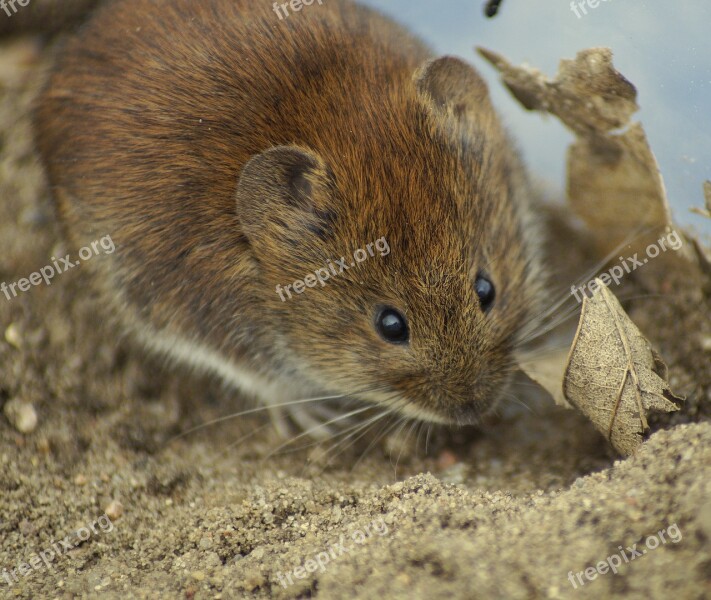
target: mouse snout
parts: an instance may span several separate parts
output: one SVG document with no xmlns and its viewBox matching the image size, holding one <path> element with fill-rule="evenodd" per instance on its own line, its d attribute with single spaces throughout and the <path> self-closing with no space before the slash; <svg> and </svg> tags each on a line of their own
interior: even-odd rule
<svg viewBox="0 0 711 600">
<path fill-rule="evenodd" d="M 423 373 L 421 377 L 410 377 L 404 394 L 413 408 L 409 413 L 418 413 L 427 420 L 459 425 L 469 425 L 479 423 L 481 419 L 495 409 L 502 394 L 508 386 L 508 370 L 497 365 L 477 363 L 479 364 L 461 364 L 456 367 L 439 369 L 434 373 Z"/>
<path fill-rule="evenodd" d="M 500 397 L 500 391 L 493 391 L 482 393 L 482 388 L 473 387 L 469 392 L 468 396 L 461 401 L 451 409 L 451 420 L 460 425 L 472 425 L 480 422 L 482 418 L 495 409 Z"/>
<path fill-rule="evenodd" d="M 501 394 L 503 385 L 498 376 L 493 377 L 489 374 L 483 373 L 473 378 L 460 394 L 450 395 L 450 401 L 443 408 L 450 421 L 459 425 L 471 425 L 480 422 L 482 418 L 495 409 Z"/>
</svg>

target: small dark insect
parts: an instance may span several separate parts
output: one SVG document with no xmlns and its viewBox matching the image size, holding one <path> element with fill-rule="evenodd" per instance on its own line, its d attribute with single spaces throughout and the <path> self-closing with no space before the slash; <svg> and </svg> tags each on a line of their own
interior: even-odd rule
<svg viewBox="0 0 711 600">
<path fill-rule="evenodd" d="M 485 6 L 484 10 L 485 14 L 489 19 L 497 15 L 498 11 L 503 0 L 489 0 Z"/>
</svg>

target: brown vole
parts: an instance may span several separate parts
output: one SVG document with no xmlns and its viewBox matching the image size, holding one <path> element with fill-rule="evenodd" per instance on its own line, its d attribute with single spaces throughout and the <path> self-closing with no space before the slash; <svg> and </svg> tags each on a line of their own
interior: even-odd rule
<svg viewBox="0 0 711 600">
<path fill-rule="evenodd" d="M 483 79 L 463 61 L 450 57 L 433 60 L 423 44 L 380 14 L 345 1 L 330 0 L 277 16 L 270 2 L 239 0 L 117 0 L 107 3 L 63 50 L 37 108 L 37 139 L 69 240 L 78 246 L 101 235 L 112 235 L 117 252 L 88 264 L 115 313 L 147 345 L 189 365 L 213 371 L 271 407 L 318 396 L 357 398 L 412 417 L 447 423 L 470 423 L 489 410 L 507 387 L 522 328 L 537 313 L 541 271 L 525 173 L 496 116 Z M 375 239 L 388 244 L 390 254 L 373 257 L 330 278 L 326 284 L 280 296 L 275 290 L 346 257 Z M 308 402 L 291 405 L 291 415 L 304 426 L 311 424 Z"/>
</svg>

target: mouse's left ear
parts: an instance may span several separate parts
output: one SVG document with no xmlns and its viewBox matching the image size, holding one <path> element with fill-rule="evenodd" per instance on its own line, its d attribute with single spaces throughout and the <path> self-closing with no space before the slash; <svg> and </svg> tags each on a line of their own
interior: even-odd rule
<svg viewBox="0 0 711 600">
<path fill-rule="evenodd" d="M 297 146 L 278 146 L 254 156 L 246 163 L 241 172 L 236 194 L 236 211 L 245 233 L 253 247 L 258 251 L 268 245 L 273 249 L 273 242 L 295 245 L 306 245 L 315 238 L 323 238 L 327 235 L 334 216 L 328 209 L 333 191 L 333 177 L 325 163 L 317 154 Z"/>
<path fill-rule="evenodd" d="M 482 114 L 483 110 L 492 109 L 486 82 L 469 64 L 458 58 L 450 56 L 444 56 L 425 63 L 414 75 L 414 82 L 421 101 L 442 117 L 453 117 L 457 119 L 464 117 L 476 118 Z"/>
</svg>

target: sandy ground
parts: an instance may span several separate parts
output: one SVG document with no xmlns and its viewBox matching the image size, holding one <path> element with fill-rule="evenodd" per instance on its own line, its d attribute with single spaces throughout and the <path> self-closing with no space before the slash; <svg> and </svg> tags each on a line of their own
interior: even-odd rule
<svg viewBox="0 0 711 600">
<path fill-rule="evenodd" d="M 5 415 L 32 404 L 39 421 L 34 432 L 23 434 L 0 413 L 0 570 L 0 598 L 514 598 L 710 598 L 711 590 L 711 334 L 709 290 L 688 289 L 676 272 L 648 273 L 667 293 L 628 304 L 627 308 L 670 365 L 673 389 L 689 397 L 686 410 L 671 421 L 675 426 L 655 433 L 632 458 L 618 461 L 584 417 L 533 398 L 525 398 L 526 409 L 512 405 L 480 430 L 434 431 L 425 454 L 424 435 L 365 436 L 357 445 L 297 442 L 285 450 L 263 414 L 230 420 L 175 439 L 181 431 L 243 408 L 246 402 L 213 381 L 170 368 L 144 354 L 111 325 L 79 268 L 8 301 L 0 295 L 0 405 Z M 29 108 L 51 51 L 26 37 L 0 46 L 0 281 L 15 282 L 66 253 L 55 219 L 47 186 L 32 147 Z M 585 569 L 605 561 L 599 572 Z"/>
</svg>

